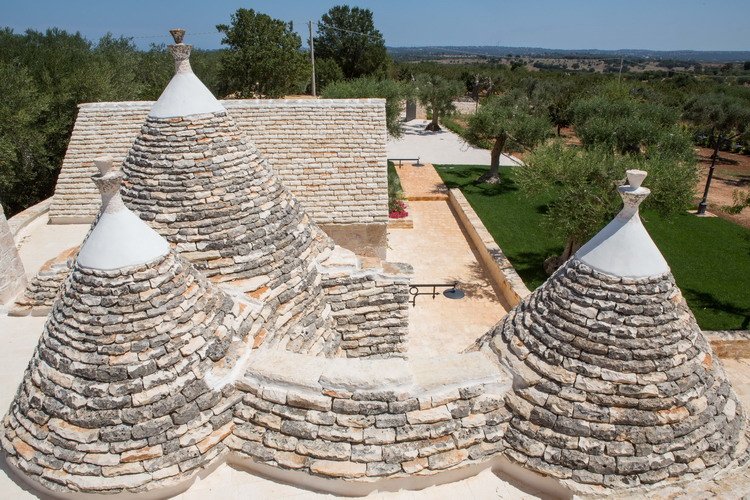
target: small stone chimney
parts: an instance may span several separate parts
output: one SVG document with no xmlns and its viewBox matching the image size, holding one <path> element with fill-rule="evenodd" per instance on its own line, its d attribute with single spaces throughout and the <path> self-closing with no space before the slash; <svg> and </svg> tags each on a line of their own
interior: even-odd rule
<svg viewBox="0 0 750 500">
<path fill-rule="evenodd" d="M 0 304 L 10 303 L 17 295 L 23 291 L 27 283 L 26 278 L 25 271 L 16 246 L 13 234 L 8 223 L 1 205 L 0 206 Z"/>
</svg>

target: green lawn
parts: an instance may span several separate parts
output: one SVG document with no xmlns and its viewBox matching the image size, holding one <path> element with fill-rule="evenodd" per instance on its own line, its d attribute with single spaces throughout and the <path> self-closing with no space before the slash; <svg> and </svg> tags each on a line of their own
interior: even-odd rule
<svg viewBox="0 0 750 500">
<path fill-rule="evenodd" d="M 750 329 L 750 231 L 720 218 L 698 218 L 687 213 L 667 221 L 648 211 L 643 211 L 644 224 L 670 265 L 676 280 L 703 330 Z M 448 188 L 460 188 L 489 231 L 514 265 L 520 275 L 530 289 L 534 289 L 547 278 L 541 266 L 545 257 L 562 252 L 562 243 L 549 234 L 541 224 L 548 199 L 541 198 L 527 199 L 514 183 L 514 169 L 502 169 L 503 183 L 497 186 L 472 184 L 487 167 L 467 165 L 435 165 Z"/>
</svg>

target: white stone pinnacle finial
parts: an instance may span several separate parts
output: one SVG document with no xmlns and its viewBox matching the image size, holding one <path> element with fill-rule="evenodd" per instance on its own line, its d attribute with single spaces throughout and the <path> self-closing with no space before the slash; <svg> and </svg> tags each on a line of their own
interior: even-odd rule
<svg viewBox="0 0 750 500">
<path fill-rule="evenodd" d="M 93 181 L 99 190 L 102 200 L 101 211 L 108 209 L 111 201 L 119 191 L 123 175 L 119 169 L 115 169 L 113 158 L 106 156 L 94 158 L 94 164 L 97 168 L 99 172 L 91 177 Z"/>
<path fill-rule="evenodd" d="M 94 164 L 99 171 L 101 175 L 105 175 L 112 170 L 114 161 L 112 157 L 108 156 L 102 156 L 94 159 Z"/>
<path fill-rule="evenodd" d="M 647 175 L 647 171 L 632 169 L 626 172 L 627 178 L 629 183 L 618 188 L 620 195 L 623 200 L 624 206 L 623 210 L 618 214 L 618 218 L 629 218 L 638 212 L 638 207 L 650 193 L 650 189 L 640 186 Z"/>
<path fill-rule="evenodd" d="M 170 29 L 169 31 L 172 36 L 175 43 L 178 44 L 182 44 L 185 32 L 185 30 L 181 28 Z"/>
<path fill-rule="evenodd" d="M 191 52 L 192 46 L 183 43 L 185 31 L 184 29 L 173 29 L 170 32 L 176 44 L 169 45 L 169 49 L 175 61 L 175 72 L 178 73 L 192 72 L 189 60 Z"/>
<path fill-rule="evenodd" d="M 626 171 L 627 178 L 630 186 L 636 189 L 640 187 L 643 181 L 647 175 L 646 171 L 635 169 L 631 169 Z"/>
</svg>

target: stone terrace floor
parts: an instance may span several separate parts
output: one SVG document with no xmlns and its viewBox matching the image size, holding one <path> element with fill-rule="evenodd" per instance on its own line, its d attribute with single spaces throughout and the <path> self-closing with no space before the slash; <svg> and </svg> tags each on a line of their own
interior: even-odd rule
<svg viewBox="0 0 750 500">
<path fill-rule="evenodd" d="M 420 167 L 405 165 L 397 168 L 408 203 L 408 211 L 413 222 L 413 229 L 393 228 L 388 231 L 388 261 L 405 262 L 414 266 L 414 284 L 434 284 L 458 282 L 466 297 L 456 300 L 448 299 L 441 294 L 434 298 L 427 296 L 417 297 L 415 306 L 410 307 L 409 342 L 409 355 L 413 357 L 457 353 L 462 351 L 485 333 L 506 314 L 506 307 L 498 298 L 447 200 L 446 189 L 434 168 L 430 164 Z M 422 291 L 432 291 L 427 287 Z"/>
</svg>

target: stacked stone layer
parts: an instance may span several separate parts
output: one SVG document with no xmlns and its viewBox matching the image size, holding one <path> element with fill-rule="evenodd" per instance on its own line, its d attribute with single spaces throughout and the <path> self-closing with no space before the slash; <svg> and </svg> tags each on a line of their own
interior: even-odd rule
<svg viewBox="0 0 750 500">
<path fill-rule="evenodd" d="M 339 99 L 323 100 L 297 99 L 263 100 L 221 100 L 241 129 L 268 159 L 279 178 L 303 204 L 308 214 L 318 223 L 333 224 L 387 223 L 386 135 L 384 103 L 383 99 Z M 92 221 L 98 212 L 100 201 L 97 191 L 90 181 L 90 176 L 96 172 L 90 160 L 104 154 L 110 155 L 118 162 L 125 158 L 153 104 L 148 102 L 81 103 L 55 191 L 50 216 L 51 222 Z"/>
<path fill-rule="evenodd" d="M 125 203 L 170 242 L 178 252 L 214 281 L 227 282 L 262 296 L 267 305 L 263 315 L 268 323 L 263 340 L 268 346 L 280 343 L 292 351 L 331 355 L 339 348 L 329 332 L 330 317 L 321 293 L 316 261 L 322 251 L 333 245 L 309 219 L 291 194 L 276 180 L 267 164 L 226 113 L 219 113 L 162 119 L 148 117 L 123 166 L 125 177 L 122 193 Z"/>
<path fill-rule="evenodd" d="M 395 276 L 376 271 L 330 275 L 323 274 L 323 290 L 331 307 L 335 330 L 341 338 L 341 349 L 346 357 L 382 357 L 405 356 L 407 351 L 408 331 L 409 288 L 410 272 Z"/>
<path fill-rule="evenodd" d="M 111 271 L 99 271 L 75 266 L 53 310 L 11 408 L 5 418 L 2 443 L 11 464 L 52 490 L 65 491 L 113 492 L 123 490 L 138 491 L 158 487 L 161 483 L 175 481 L 210 462 L 227 448 L 221 442 L 232 430 L 232 387 L 212 391 L 204 376 L 221 364 L 230 345 L 246 336 L 249 322 L 239 306 L 171 252 L 153 263 Z"/>
<path fill-rule="evenodd" d="M 47 314 L 51 309 L 62 287 L 64 281 L 70 272 L 75 255 L 78 250 L 78 246 L 65 251 L 56 257 L 46 262 L 35 276 L 29 281 L 23 294 L 14 305 L 13 314 Z"/>
<path fill-rule="evenodd" d="M 503 398 L 506 388 L 499 371 L 479 352 L 443 361 L 446 374 L 434 375 L 432 387 L 399 386 L 392 383 L 407 368 L 402 360 L 339 360 L 348 364 L 333 368 L 342 374 L 334 377 L 344 384 L 306 373 L 307 363 L 301 360 L 275 358 L 275 371 L 269 364 L 257 372 L 258 365 L 252 363 L 247 375 L 236 384 L 243 396 L 234 413 L 235 431 L 225 443 L 242 457 L 264 464 L 330 478 L 366 480 L 434 474 L 487 459 L 503 451 L 502 437 L 511 415 L 505 407 Z M 294 381 L 285 378 L 287 363 L 296 364 Z M 303 373 L 302 379 L 295 378 L 297 373 Z M 351 373 L 343 373 L 345 365 Z"/>
<path fill-rule="evenodd" d="M 745 452 L 744 415 L 719 362 L 712 353 L 670 274 L 640 279 L 621 278 L 597 272 L 574 258 L 524 301 L 482 340 L 482 348 L 494 351 L 514 375 L 514 389 L 506 399 L 513 416 L 504 438 L 507 456 L 529 468 L 562 479 L 616 488 L 655 483 L 670 478 L 689 479 L 692 474 L 728 466 Z"/>
</svg>

